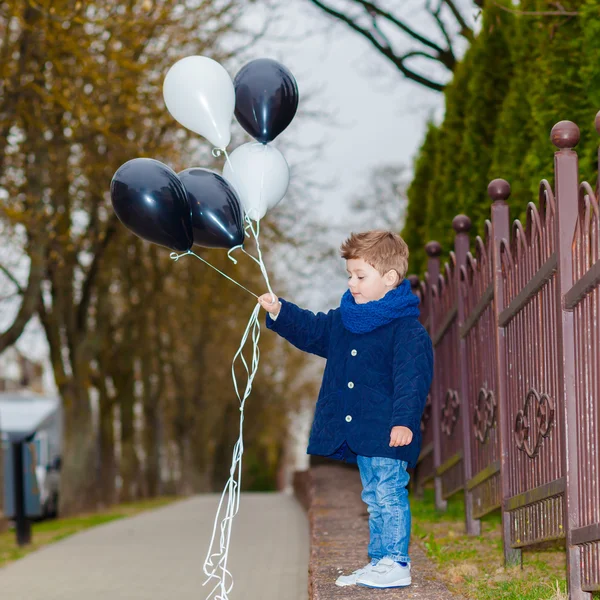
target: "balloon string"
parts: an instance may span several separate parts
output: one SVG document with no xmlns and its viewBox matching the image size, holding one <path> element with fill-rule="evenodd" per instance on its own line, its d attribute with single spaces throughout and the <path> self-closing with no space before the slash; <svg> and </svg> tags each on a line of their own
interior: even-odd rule
<svg viewBox="0 0 600 600">
<path fill-rule="evenodd" d="M 234 283 L 249 293 L 253 296 L 258 299 L 258 296 L 230 277 L 211 264 L 207 261 L 190 250 L 182 254 L 178 254 L 175 252 L 170 253 L 170 258 L 176 262 L 182 257 L 188 255 L 196 256 L 195 257 L 203 262 Z M 236 265 L 237 261 L 230 256 L 230 257 Z M 231 248 L 230 252 L 235 249 L 236 248 Z"/>
<path fill-rule="evenodd" d="M 273 300 L 275 297 L 270 282 L 266 267 L 263 260 L 262 255 L 259 239 L 260 233 L 260 220 L 256 220 L 256 228 L 255 230 L 251 219 L 246 215 L 246 220 L 255 240 L 258 254 L 258 259 L 254 259 L 259 265 L 262 273 L 269 292 Z"/>
<path fill-rule="evenodd" d="M 211 540 L 204 564 L 203 570 L 207 577 L 203 586 L 213 579 L 217 581 L 207 597 L 208 600 L 220 589 L 219 595 L 214 596 L 215 600 L 228 600 L 228 595 L 234 587 L 233 577 L 227 566 L 233 521 L 239 510 L 241 490 L 243 443 L 243 428 L 245 403 L 251 391 L 253 381 L 258 369 L 260 354 L 258 345 L 260 334 L 260 324 L 258 316 L 260 309 L 258 304 L 253 311 L 244 334 L 239 348 L 232 362 L 232 374 L 235 391 L 240 403 L 240 434 L 234 448 L 229 478 L 222 492 L 214 522 Z M 240 357 L 248 377 L 243 398 L 240 394 L 235 374 L 235 362 Z M 252 356 L 252 366 L 250 371 L 242 352 L 250 332 L 252 332 L 253 351 Z M 220 529 L 218 548 L 213 549 L 216 541 L 217 529 Z M 225 515 L 221 515 L 225 503 Z"/>
<path fill-rule="evenodd" d="M 214 596 L 214 600 L 228 600 L 228 595 L 234 587 L 233 577 L 227 566 L 233 521 L 239 510 L 241 489 L 243 445 L 243 428 L 245 403 L 251 391 L 253 381 L 258 369 L 260 354 L 258 345 L 260 334 L 260 323 L 259 319 L 260 305 L 256 305 L 252 313 L 239 348 L 232 362 L 232 375 L 235 391 L 240 403 L 240 432 L 238 440 L 235 445 L 230 470 L 230 476 L 223 490 L 215 518 L 211 540 L 203 568 L 204 573 L 207 577 L 203 585 L 216 578 L 216 583 L 207 597 L 208 600 Z M 260 220 L 257 221 L 255 230 L 250 217 L 245 213 L 246 225 L 244 229 L 245 235 L 249 237 L 248 230 L 249 228 L 257 244 L 258 260 L 240 246 L 243 252 L 259 264 L 269 290 L 273 294 L 259 244 Z M 243 397 L 240 396 L 235 371 L 235 361 L 240 357 L 247 374 L 247 383 Z M 252 366 L 251 371 L 242 352 L 250 331 L 252 331 L 253 352 L 252 357 Z M 189 250 L 187 254 L 192 254 L 238 285 L 242 286 Z M 213 551 L 218 527 L 220 531 L 218 550 Z M 236 262 L 230 254 L 236 248 L 232 248 L 228 253 L 230 260 Z M 221 516 L 226 497 L 225 515 Z M 180 257 L 174 253 L 174 261 Z M 261 180 L 261 199 L 263 182 Z"/>
<path fill-rule="evenodd" d="M 259 265 L 268 289 L 273 299 L 275 296 L 271 287 L 270 282 L 262 256 L 259 239 L 260 229 L 260 219 L 257 220 L 256 231 L 248 214 L 244 209 L 244 214 L 247 224 L 244 230 L 247 237 L 250 237 L 248 233 L 249 228 L 256 243 L 258 255 L 258 259 L 249 253 L 241 246 L 242 251 Z M 212 152 L 214 157 L 219 157 L 223 154 L 233 174 L 237 180 L 237 175 L 233 166 L 230 160 L 229 155 L 226 149 L 214 148 Z M 261 185 L 259 201 L 259 207 L 262 203 L 262 199 L 264 186 L 266 151 L 266 145 L 264 145 L 263 160 L 263 166 L 261 176 Z M 230 256 L 233 261 L 234 259 Z"/>
<path fill-rule="evenodd" d="M 243 251 L 244 251 L 243 246 L 243 244 L 241 244 L 231 248 L 227 253 L 228 257 L 236 266 L 238 261 L 230 254 L 235 250 L 239 248 Z"/>
<path fill-rule="evenodd" d="M 226 161 L 229 165 L 232 172 L 233 173 L 235 174 L 235 171 L 231 162 L 230 159 L 228 152 L 227 153 L 226 149 L 223 149 L 223 152 L 225 156 Z"/>
<path fill-rule="evenodd" d="M 266 148 L 264 144 L 262 154 L 262 162 L 261 181 L 259 198 L 259 202 L 260 212 L 262 213 L 263 204 L 263 200 L 264 182 L 265 174 Z"/>
</svg>

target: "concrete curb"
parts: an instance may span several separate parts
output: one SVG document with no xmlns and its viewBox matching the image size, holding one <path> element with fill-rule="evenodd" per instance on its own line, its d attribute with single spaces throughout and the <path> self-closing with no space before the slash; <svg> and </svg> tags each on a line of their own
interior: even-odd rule
<svg viewBox="0 0 600 600">
<path fill-rule="evenodd" d="M 368 530 L 368 513 L 360 497 L 361 487 L 360 478 L 355 467 L 334 464 L 313 466 L 309 471 L 297 473 L 294 479 L 294 488 L 299 501 L 308 508 L 310 531 L 309 585 L 309 600 L 368 599 L 378 598 L 395 599 L 418 598 L 424 600 L 458 600 L 437 577 L 435 566 L 426 556 L 420 545 L 413 540 L 410 549 L 413 571 L 413 583 L 410 587 L 399 589 L 377 590 L 358 587 L 336 587 L 335 580 L 342 573 L 349 573 L 367 562 Z"/>
</svg>

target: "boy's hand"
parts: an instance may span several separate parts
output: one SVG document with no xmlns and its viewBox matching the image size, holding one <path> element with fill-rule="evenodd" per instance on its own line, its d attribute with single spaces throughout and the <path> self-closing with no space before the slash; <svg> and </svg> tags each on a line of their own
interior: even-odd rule
<svg viewBox="0 0 600 600">
<path fill-rule="evenodd" d="M 408 427 L 400 426 L 396 426 L 392 428 L 390 438 L 390 447 L 404 446 L 410 444 L 412 440 L 413 436 L 412 432 Z"/>
<path fill-rule="evenodd" d="M 258 299 L 259 304 L 268 312 L 275 316 L 278 315 L 281 308 L 281 304 L 279 301 L 278 297 L 271 293 L 262 294 Z"/>
</svg>

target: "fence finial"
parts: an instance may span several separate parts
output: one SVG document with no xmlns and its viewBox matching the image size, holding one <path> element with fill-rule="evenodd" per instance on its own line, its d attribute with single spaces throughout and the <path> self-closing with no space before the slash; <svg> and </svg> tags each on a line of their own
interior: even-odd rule
<svg viewBox="0 0 600 600">
<path fill-rule="evenodd" d="M 442 249 L 440 243 L 436 241 L 429 241 L 425 246 L 425 250 L 427 255 L 432 258 L 440 256 L 442 252 Z"/>
<path fill-rule="evenodd" d="M 452 226 L 456 233 L 466 233 L 470 231 L 472 223 L 469 217 L 463 214 L 459 214 L 454 218 L 452 222 Z"/>
<path fill-rule="evenodd" d="M 565 120 L 555 124 L 551 131 L 551 140 L 554 145 L 561 150 L 570 149 L 576 146 L 580 139 L 580 131 L 577 125 L 571 121 Z"/>
<path fill-rule="evenodd" d="M 491 181 L 488 185 L 487 189 L 489 197 L 495 202 L 502 201 L 506 201 L 510 195 L 511 191 L 510 185 L 505 179 L 498 178 Z"/>
<path fill-rule="evenodd" d="M 412 274 L 406 277 L 409 281 L 411 286 L 411 289 L 418 289 L 420 284 L 420 281 L 418 276 L 414 274 Z"/>
</svg>

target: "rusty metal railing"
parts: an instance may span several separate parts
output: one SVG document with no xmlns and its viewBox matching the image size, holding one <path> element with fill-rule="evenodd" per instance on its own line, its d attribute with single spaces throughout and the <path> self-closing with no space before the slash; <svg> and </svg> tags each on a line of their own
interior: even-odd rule
<svg viewBox="0 0 600 600">
<path fill-rule="evenodd" d="M 581 600 L 600 590 L 600 210 L 596 191 L 588 183 L 579 184 L 576 146 L 580 137 L 576 124 L 563 120 L 552 129 L 551 138 L 555 146 L 554 188 L 544 179 L 540 184 L 538 202 L 528 204 L 525 228 L 517 219 L 510 227 L 508 200 L 511 186 L 502 179 L 492 181 L 487 190 L 492 200 L 491 219 L 486 222 L 484 236 L 475 238 L 473 255 L 469 250 L 470 219 L 462 214 L 454 218 L 455 244 L 448 263 L 440 267 L 441 246 L 436 242 L 427 243 L 428 271 L 423 283 L 411 276 L 412 290 L 421 297 L 421 320 L 431 334 L 435 355 L 434 378 L 422 423 L 423 445 L 415 475 L 417 488 L 433 478 L 438 508 L 445 509 L 445 499 L 464 489 L 466 530 L 473 535 L 480 531 L 479 518 L 494 510 L 501 510 L 506 563 L 520 563 L 522 548 L 553 539 L 566 538 L 568 577 L 570 598 Z M 595 124 L 600 134 L 600 111 Z"/>
</svg>

